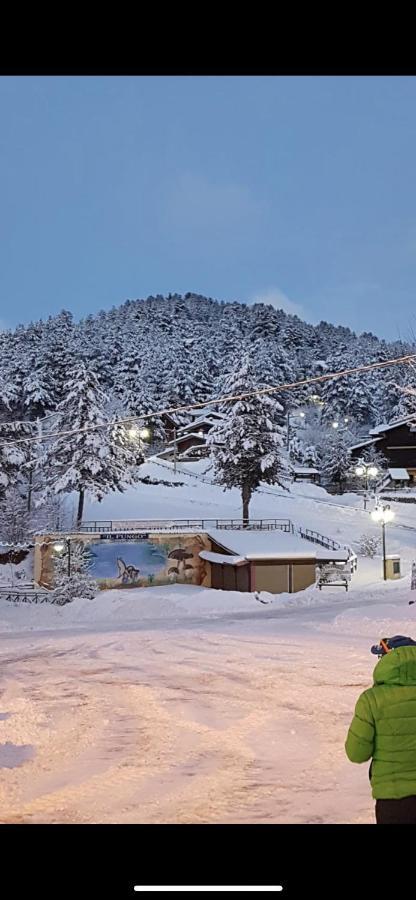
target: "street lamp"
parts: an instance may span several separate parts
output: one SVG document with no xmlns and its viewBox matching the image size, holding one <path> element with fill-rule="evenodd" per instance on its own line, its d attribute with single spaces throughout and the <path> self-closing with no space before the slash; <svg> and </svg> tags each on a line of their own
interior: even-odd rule
<svg viewBox="0 0 416 900">
<path fill-rule="evenodd" d="M 66 537 L 57 541 L 53 542 L 53 549 L 59 557 L 65 556 L 65 550 L 67 554 L 67 574 L 69 578 L 71 574 L 71 543 L 69 537 Z"/>
<path fill-rule="evenodd" d="M 395 515 L 394 513 L 388 505 L 379 505 L 372 511 L 371 516 L 374 521 L 382 525 L 383 554 L 383 574 L 384 580 L 387 580 L 386 557 L 386 540 L 385 529 L 386 525 L 394 519 Z"/>
<path fill-rule="evenodd" d="M 332 426 L 335 430 L 339 428 L 339 423 L 338 421 L 334 421 L 332 424 Z"/>
<path fill-rule="evenodd" d="M 304 419 L 305 417 L 305 413 L 303 412 L 299 412 L 295 414 L 288 409 L 287 414 L 287 449 L 289 453 L 290 447 L 290 422 L 292 418 L 294 418 L 298 417 Z"/>
<path fill-rule="evenodd" d="M 369 478 L 375 478 L 378 474 L 378 468 L 374 465 L 370 463 L 360 462 L 355 469 L 355 474 L 359 477 L 363 477 L 365 480 L 365 486 L 364 509 L 367 509 L 368 495 Z"/>
</svg>

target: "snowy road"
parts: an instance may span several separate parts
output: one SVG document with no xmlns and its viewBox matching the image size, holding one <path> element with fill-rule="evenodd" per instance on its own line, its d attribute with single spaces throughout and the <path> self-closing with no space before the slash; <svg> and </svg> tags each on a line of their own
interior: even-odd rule
<svg viewBox="0 0 416 900">
<path fill-rule="evenodd" d="M 357 694 L 369 681 L 371 665 L 362 643 L 332 635 L 330 641 L 310 632 L 291 634 L 293 623 L 277 618 L 262 622 L 200 623 L 201 628 L 84 634 L 59 634 L 9 641 L 2 659 L 2 692 L 0 700 L 0 740 L 9 750 L 9 763 L 0 760 L 0 801 L 3 822 L 52 823 L 232 823 L 291 823 L 372 822 L 372 808 L 366 771 L 351 766 L 344 757 L 343 743 Z"/>
</svg>

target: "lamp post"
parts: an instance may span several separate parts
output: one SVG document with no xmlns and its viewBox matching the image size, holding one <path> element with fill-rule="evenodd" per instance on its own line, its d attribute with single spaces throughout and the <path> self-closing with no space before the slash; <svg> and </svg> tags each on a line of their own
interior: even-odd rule
<svg viewBox="0 0 416 900">
<path fill-rule="evenodd" d="M 383 575 L 385 582 L 387 579 L 386 554 L 386 525 L 394 519 L 395 514 L 388 505 L 379 505 L 372 511 L 371 516 L 374 521 L 379 523 L 382 527 L 383 557 Z"/>
<path fill-rule="evenodd" d="M 290 409 L 288 409 L 287 414 L 287 447 L 288 453 L 290 450 L 290 422 L 292 418 L 294 418 L 298 417 L 304 419 L 305 417 L 305 413 L 303 412 L 299 412 L 295 415 Z"/>
<path fill-rule="evenodd" d="M 71 541 L 69 537 L 65 537 L 53 543 L 53 548 L 59 555 L 63 556 L 66 549 L 67 559 L 67 574 L 69 578 L 71 574 Z"/>
<path fill-rule="evenodd" d="M 359 462 L 355 469 L 355 474 L 359 477 L 365 478 L 365 488 L 364 505 L 364 509 L 367 509 L 368 495 L 369 478 L 375 478 L 379 471 L 377 467 L 370 463 Z"/>
</svg>

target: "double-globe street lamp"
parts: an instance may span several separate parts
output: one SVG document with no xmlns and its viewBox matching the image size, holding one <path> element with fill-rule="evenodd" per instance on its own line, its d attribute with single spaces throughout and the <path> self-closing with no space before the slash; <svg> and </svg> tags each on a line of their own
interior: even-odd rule
<svg viewBox="0 0 416 900">
<path fill-rule="evenodd" d="M 359 462 L 355 469 L 355 474 L 360 478 L 365 478 L 364 510 L 367 508 L 368 497 L 369 479 L 373 479 L 377 477 L 379 470 L 374 464 L 362 462 Z"/>
<path fill-rule="evenodd" d="M 395 515 L 390 506 L 381 504 L 372 511 L 371 516 L 374 521 L 382 525 L 383 558 L 383 575 L 385 582 L 387 579 L 386 550 L 386 525 L 394 519 Z"/>
</svg>

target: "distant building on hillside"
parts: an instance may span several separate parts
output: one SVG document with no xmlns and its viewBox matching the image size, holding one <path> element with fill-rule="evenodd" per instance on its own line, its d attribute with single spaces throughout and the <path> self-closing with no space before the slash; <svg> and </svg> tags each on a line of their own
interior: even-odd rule
<svg viewBox="0 0 416 900">
<path fill-rule="evenodd" d="M 215 425 L 224 418 L 224 415 L 209 408 L 190 411 L 189 416 L 191 420 L 188 424 L 171 428 L 169 434 L 170 439 L 165 449 L 157 455 L 165 459 L 172 459 L 176 456 L 179 459 L 197 459 L 208 455 L 207 436 L 212 430 Z"/>
</svg>

